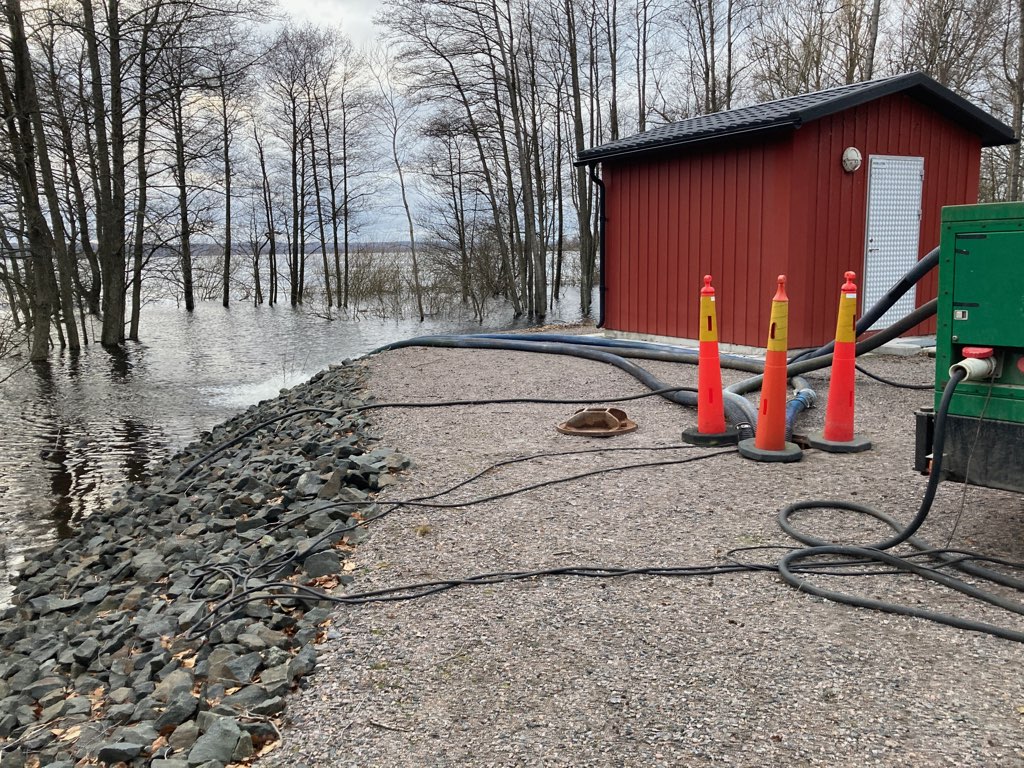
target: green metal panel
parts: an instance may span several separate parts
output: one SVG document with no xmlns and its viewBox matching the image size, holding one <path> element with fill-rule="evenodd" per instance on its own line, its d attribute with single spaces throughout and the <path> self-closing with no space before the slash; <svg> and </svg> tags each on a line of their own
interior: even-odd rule
<svg viewBox="0 0 1024 768">
<path fill-rule="evenodd" d="M 943 209 L 940 247 L 938 321 L 936 341 L 936 406 L 948 377 L 948 367 L 963 357 L 963 348 L 967 346 L 993 347 L 999 368 L 992 382 L 966 382 L 959 386 L 950 408 L 950 413 L 1024 424 L 1024 202 L 947 207 Z"/>
</svg>

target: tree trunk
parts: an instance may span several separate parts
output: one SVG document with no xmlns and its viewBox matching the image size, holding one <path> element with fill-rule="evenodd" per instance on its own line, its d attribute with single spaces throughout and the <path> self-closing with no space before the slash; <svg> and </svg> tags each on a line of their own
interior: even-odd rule
<svg viewBox="0 0 1024 768">
<path fill-rule="evenodd" d="M 594 240 L 591 228 L 591 193 L 586 167 L 578 166 L 575 170 L 579 197 L 578 218 L 581 277 L 580 288 L 580 305 L 583 316 L 589 316 L 591 312 L 591 302 L 596 256 L 594 252 Z M 566 28 L 570 67 L 575 149 L 577 155 L 586 148 L 584 133 L 578 53 L 573 0 L 565 0 L 565 9 L 568 22 Z"/>
<path fill-rule="evenodd" d="M 277 269 L 277 251 L 276 226 L 273 208 L 273 201 L 267 169 L 264 148 L 257 128 L 254 124 L 253 129 L 254 140 L 257 148 L 261 174 L 261 190 L 269 248 L 268 265 L 269 272 L 268 301 L 268 306 L 274 306 L 277 301 L 278 280 Z"/>
<path fill-rule="evenodd" d="M 324 219 L 321 192 L 320 178 L 318 167 L 315 141 L 311 134 L 310 141 L 310 162 L 313 179 L 320 250 L 321 250 L 323 275 L 323 288 L 328 310 L 332 307 L 331 277 L 326 244 L 326 231 Z"/>
<path fill-rule="evenodd" d="M 299 171 L 298 163 L 299 143 L 298 109 L 297 100 L 293 98 L 291 104 L 291 163 L 290 167 L 291 177 L 292 207 L 292 227 L 293 235 L 291 239 L 290 302 L 293 307 L 297 306 L 300 300 L 299 281 Z"/>
<path fill-rule="evenodd" d="M 146 149 L 148 132 L 149 106 L 148 102 L 149 68 L 148 44 L 151 27 L 156 21 L 159 11 L 159 5 L 154 12 L 152 20 L 146 20 L 139 52 L 138 109 L 138 123 L 136 141 L 136 171 L 138 187 L 136 207 L 134 214 L 134 234 L 132 252 L 131 311 L 130 315 L 129 340 L 139 341 L 139 332 L 141 313 L 141 287 L 145 248 L 145 220 L 148 201 L 148 173 Z"/>
<path fill-rule="evenodd" d="M 1024 60 L 1024 0 L 1017 0 L 1015 7 L 1017 15 L 1017 33 L 1015 38 L 1008 35 L 1008 38 L 1013 39 L 1016 47 L 1016 66 L 1010 79 L 1011 105 L 1011 124 L 1015 136 L 1020 137 L 1024 121 Z M 1021 200 L 1022 186 L 1021 182 L 1022 170 L 1022 157 L 1021 146 L 1018 141 L 1010 146 L 1008 165 L 1009 177 L 1009 185 L 1008 194 L 1009 200 Z"/>
<path fill-rule="evenodd" d="M 230 139 L 227 85 L 226 80 L 222 77 L 219 84 L 220 88 L 222 124 L 222 137 L 225 207 L 225 230 L 224 241 L 222 306 L 228 308 L 230 299 L 230 283 L 232 248 L 232 169 L 230 157 Z"/>
<path fill-rule="evenodd" d="M 413 220 L 407 196 L 404 175 L 398 153 L 398 130 L 396 125 L 392 137 L 392 155 L 399 181 L 402 201 L 407 221 L 410 241 L 414 293 L 420 322 L 425 321 L 425 315 L 423 307 L 421 286 Z"/>
<path fill-rule="evenodd" d="M 185 310 L 190 313 L 194 311 L 195 307 L 188 199 L 187 166 L 185 151 L 183 93 L 179 92 L 172 97 L 170 107 L 174 136 L 175 164 L 175 178 L 177 186 L 177 198 L 180 233 L 180 259 Z"/>
<path fill-rule="evenodd" d="M 108 5 L 102 7 L 106 12 L 109 60 L 101 63 L 99 48 L 100 36 L 96 30 L 92 0 L 79 0 L 83 11 L 86 46 L 91 78 L 91 104 L 95 137 L 97 180 L 96 214 L 98 245 L 97 254 L 100 266 L 102 287 L 101 307 L 102 317 L 101 343 L 105 346 L 119 346 L 124 340 L 125 290 L 124 225 L 124 145 L 119 16 L 119 0 L 108 0 Z M 110 100 L 110 131 L 107 130 L 107 96 Z M 109 86 L 104 88 L 103 73 L 106 69 L 109 75 Z"/>
</svg>

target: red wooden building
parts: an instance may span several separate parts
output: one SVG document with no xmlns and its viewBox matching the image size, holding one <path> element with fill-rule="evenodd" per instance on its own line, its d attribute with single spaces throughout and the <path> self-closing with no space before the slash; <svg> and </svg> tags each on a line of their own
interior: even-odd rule
<svg viewBox="0 0 1024 768">
<path fill-rule="evenodd" d="M 664 125 L 581 153 L 576 164 L 601 165 L 605 211 L 602 254 L 602 323 L 609 331 L 694 339 L 697 333 L 699 291 L 704 273 L 715 276 L 721 342 L 763 347 L 777 274 L 788 275 L 790 348 L 816 346 L 834 337 L 839 287 L 845 270 L 857 271 L 862 307 L 870 306 L 921 257 L 938 244 L 941 206 L 977 202 L 981 147 L 1014 143 L 1013 130 L 923 74 L 912 73 L 822 91 Z M 935 272 L 878 322 L 882 328 L 936 295 Z"/>
</svg>

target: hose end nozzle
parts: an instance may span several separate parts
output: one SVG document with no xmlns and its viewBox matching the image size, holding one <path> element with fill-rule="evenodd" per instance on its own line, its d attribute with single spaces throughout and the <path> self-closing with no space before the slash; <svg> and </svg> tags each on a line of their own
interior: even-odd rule
<svg viewBox="0 0 1024 768">
<path fill-rule="evenodd" d="M 996 361 L 993 350 L 989 348 L 964 348 L 964 358 L 950 367 L 949 372 L 951 377 L 956 370 L 964 371 L 964 381 L 974 381 L 992 378 L 995 374 L 997 369 Z"/>
</svg>

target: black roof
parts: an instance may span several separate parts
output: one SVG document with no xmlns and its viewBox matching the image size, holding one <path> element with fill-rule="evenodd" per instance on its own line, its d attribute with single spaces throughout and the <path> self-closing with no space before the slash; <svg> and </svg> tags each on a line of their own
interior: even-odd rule
<svg viewBox="0 0 1024 768">
<path fill-rule="evenodd" d="M 727 111 L 704 115 L 656 127 L 646 131 L 583 151 L 578 155 L 577 165 L 700 143 L 727 137 L 793 130 L 810 121 L 896 93 L 904 93 L 942 112 L 946 117 L 978 135 L 984 147 L 1015 143 L 1016 139 L 1011 128 L 921 72 L 914 72 L 881 79 L 852 84 Z"/>
</svg>

